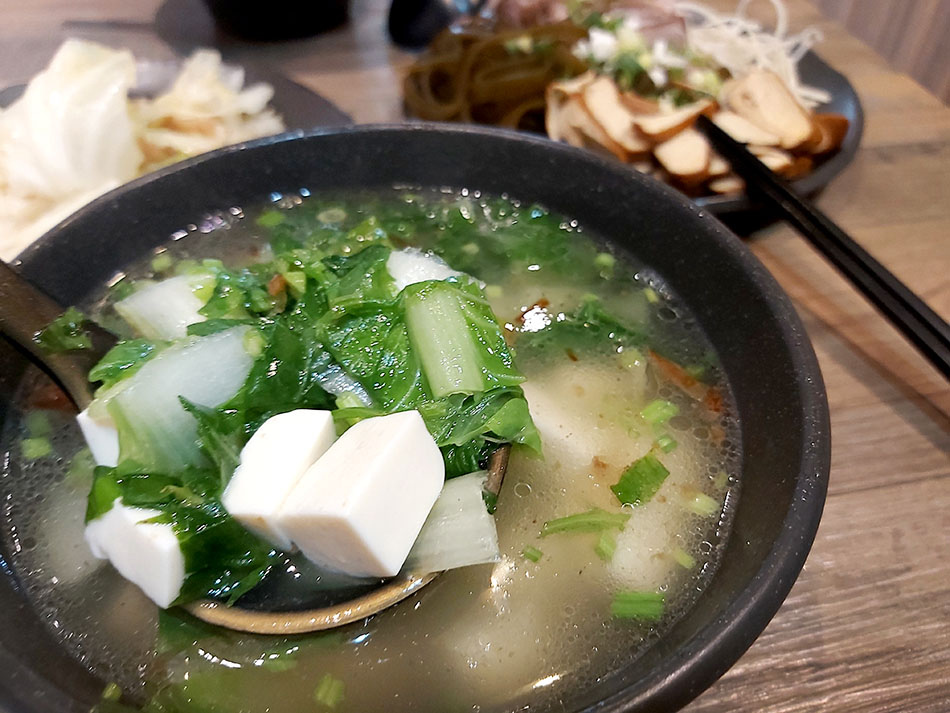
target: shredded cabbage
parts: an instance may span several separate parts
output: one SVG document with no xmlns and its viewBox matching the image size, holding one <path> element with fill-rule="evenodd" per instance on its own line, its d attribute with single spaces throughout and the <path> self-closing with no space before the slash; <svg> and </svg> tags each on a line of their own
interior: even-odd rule
<svg viewBox="0 0 950 713">
<path fill-rule="evenodd" d="M 136 62 L 131 52 L 71 38 L 60 47 L 47 68 L 31 80 L 22 97 L 6 109 L 0 109 L 0 257 L 11 260 L 34 240 L 89 201 L 131 179 L 165 163 L 233 143 L 283 131 L 283 120 L 268 106 L 274 90 L 264 83 L 244 88 L 244 70 L 223 65 L 217 51 L 198 50 L 185 62 L 179 75 L 168 91 L 153 99 L 129 100 L 128 93 L 136 84 Z"/>
<path fill-rule="evenodd" d="M 802 105 L 811 108 L 829 101 L 831 96 L 823 90 L 803 84 L 798 75 L 797 64 L 808 50 L 823 38 L 817 28 L 807 28 L 797 34 L 789 35 L 787 11 L 782 0 L 769 0 L 775 12 L 775 29 L 770 33 L 757 22 L 746 16 L 752 0 L 740 0 L 735 13 L 731 15 L 719 13 L 705 5 L 687 0 L 677 0 L 675 9 L 685 17 L 687 26 L 687 43 L 690 48 L 710 57 L 736 77 L 740 77 L 756 69 L 769 69 L 779 76 Z"/>
</svg>

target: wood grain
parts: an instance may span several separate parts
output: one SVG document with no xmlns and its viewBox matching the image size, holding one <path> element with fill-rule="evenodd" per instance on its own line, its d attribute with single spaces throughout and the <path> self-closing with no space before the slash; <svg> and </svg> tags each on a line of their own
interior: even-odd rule
<svg viewBox="0 0 950 713">
<path fill-rule="evenodd" d="M 732 711 L 742 712 L 943 713 L 950 710 L 950 388 L 883 319 L 809 247 L 786 228 L 777 225 L 754 236 L 749 245 L 791 295 L 814 343 L 826 382 L 832 415 L 833 453 L 830 493 L 817 540 L 802 574 L 778 615 L 738 664 L 686 709 L 693 713 Z M 868 115 L 864 143 L 854 162 L 822 195 L 820 206 L 945 317 L 950 317 L 950 109 L 804 0 L 788 0 L 794 29 L 815 23 L 826 35 L 820 54 L 852 80 Z M 240 45 L 217 35 L 197 0 L 35 0 L 0 3 L 0 86 L 22 80 L 43 66 L 64 36 L 75 34 L 130 48 L 147 57 L 216 41 L 232 57 L 270 64 L 331 99 L 360 122 L 401 121 L 400 76 L 412 56 L 389 45 L 385 31 L 386 0 L 353 0 L 350 25 L 321 37 L 277 45 Z M 722 9 L 734 7 L 732 0 L 715 0 Z M 88 24 L 119 19 L 112 27 Z M 891 35 L 898 48 L 907 38 Z M 176 13 L 181 26 L 168 29 Z"/>
<path fill-rule="evenodd" d="M 850 31 L 864 40 L 892 63 L 895 68 L 908 73 L 945 102 L 950 102 L 950 51 L 945 40 L 950 34 L 950 2 L 944 0 L 817 0 L 817 4 L 826 15 L 842 23 Z"/>
</svg>

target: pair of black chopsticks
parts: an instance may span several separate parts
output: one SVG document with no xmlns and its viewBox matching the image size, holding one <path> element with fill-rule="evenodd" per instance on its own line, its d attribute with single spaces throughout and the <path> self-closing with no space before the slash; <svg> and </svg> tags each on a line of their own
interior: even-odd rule
<svg viewBox="0 0 950 713">
<path fill-rule="evenodd" d="M 950 325 L 904 284 L 885 268 L 820 210 L 794 192 L 786 181 L 775 174 L 744 147 L 733 139 L 706 116 L 699 116 L 697 125 L 706 135 L 714 147 L 731 165 L 733 171 L 745 181 L 750 197 L 759 199 L 764 205 L 788 222 L 862 292 L 946 378 L 950 380 Z"/>
</svg>

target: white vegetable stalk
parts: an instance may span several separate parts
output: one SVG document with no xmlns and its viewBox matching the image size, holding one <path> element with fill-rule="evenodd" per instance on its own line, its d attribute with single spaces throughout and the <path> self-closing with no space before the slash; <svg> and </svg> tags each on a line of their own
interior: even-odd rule
<svg viewBox="0 0 950 713">
<path fill-rule="evenodd" d="M 244 344 L 249 327 L 240 326 L 166 349 L 143 365 L 139 371 L 121 382 L 125 387 L 112 396 L 106 407 L 118 428 L 120 444 L 120 460 L 133 459 L 142 465 L 163 472 L 174 472 L 201 461 L 201 456 L 196 440 L 197 428 L 195 420 L 181 405 L 179 396 L 199 405 L 209 407 L 217 406 L 234 396 L 244 383 L 252 366 L 253 358 L 246 350 Z"/>
<path fill-rule="evenodd" d="M 187 336 L 187 326 L 206 320 L 199 310 L 204 306 L 214 287 L 214 276 L 209 273 L 186 275 L 170 278 L 144 287 L 115 304 L 115 309 L 121 317 L 146 338 L 154 340 L 174 340 Z"/>
<path fill-rule="evenodd" d="M 409 554 L 403 570 L 420 573 L 434 572 L 478 564 L 498 562 L 500 558 L 496 526 L 493 516 L 488 512 L 482 494 L 486 473 L 481 471 L 451 479 L 446 482 Z"/>
</svg>

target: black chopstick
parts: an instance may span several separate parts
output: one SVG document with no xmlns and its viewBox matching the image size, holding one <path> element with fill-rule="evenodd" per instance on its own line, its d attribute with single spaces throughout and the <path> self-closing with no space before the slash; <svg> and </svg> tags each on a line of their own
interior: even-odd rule
<svg viewBox="0 0 950 713">
<path fill-rule="evenodd" d="M 788 222 L 862 292 L 946 378 L 950 380 L 950 325 L 904 284 L 885 268 L 819 209 L 795 193 L 786 181 L 774 173 L 742 145 L 734 140 L 706 116 L 699 116 L 696 126 L 706 134 L 715 149 L 730 163 L 733 171 L 745 181 L 750 196 L 756 198 Z"/>
</svg>

